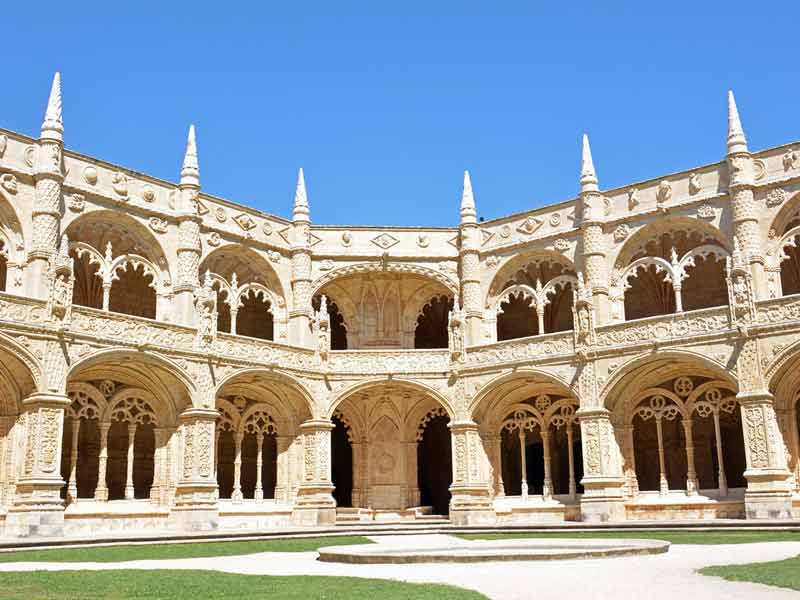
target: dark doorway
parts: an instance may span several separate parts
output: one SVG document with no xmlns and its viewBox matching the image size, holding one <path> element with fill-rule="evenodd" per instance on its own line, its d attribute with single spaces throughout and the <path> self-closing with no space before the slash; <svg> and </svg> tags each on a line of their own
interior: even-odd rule
<svg viewBox="0 0 800 600">
<path fill-rule="evenodd" d="M 544 449 L 541 441 L 534 441 L 526 443 L 526 475 L 528 487 L 528 493 L 531 495 L 540 495 L 543 493 L 544 473 Z"/>
<path fill-rule="evenodd" d="M 440 415 L 433 418 L 426 425 L 422 437 L 417 446 L 418 474 L 418 484 L 420 492 L 421 506 L 432 506 L 434 514 L 445 515 L 449 514 L 450 493 L 449 488 L 452 482 L 452 466 L 450 432 L 448 427 L 449 417 Z"/>
<path fill-rule="evenodd" d="M 338 507 L 352 507 L 353 472 L 352 467 L 352 449 L 346 424 L 336 416 L 331 419 L 335 427 L 331 433 L 332 477 L 332 482 L 335 487 L 333 495 Z"/>
</svg>

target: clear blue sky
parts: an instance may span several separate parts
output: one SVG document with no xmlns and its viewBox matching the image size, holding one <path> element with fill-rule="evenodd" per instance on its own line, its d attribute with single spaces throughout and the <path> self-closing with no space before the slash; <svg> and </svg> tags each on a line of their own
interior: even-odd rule
<svg viewBox="0 0 800 600">
<path fill-rule="evenodd" d="M 797 45 L 798 3 L 677 2 L 654 3 L 561 3 L 563 10 L 538 9 L 555 3 L 515 2 L 216 3 L 188 2 L 6 2 L 3 7 L 1 126 L 37 136 L 53 71 L 62 71 L 67 145 L 75 150 L 176 182 L 189 121 L 197 124 L 203 190 L 277 214 L 289 217 L 297 167 L 304 166 L 315 224 L 456 225 L 463 169 L 471 170 L 479 214 L 487 219 L 571 198 L 577 192 L 580 134 L 588 132 L 603 189 L 719 160 L 724 156 L 727 88 L 734 88 L 751 150 L 800 140 L 800 52 Z"/>
</svg>

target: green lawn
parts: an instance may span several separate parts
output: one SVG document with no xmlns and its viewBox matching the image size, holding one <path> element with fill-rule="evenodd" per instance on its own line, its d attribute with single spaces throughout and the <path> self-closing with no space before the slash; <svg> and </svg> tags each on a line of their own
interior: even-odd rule
<svg viewBox="0 0 800 600">
<path fill-rule="evenodd" d="M 718 576 L 730 581 L 746 581 L 793 589 L 800 591 L 800 556 L 784 560 L 761 563 L 753 563 L 740 565 L 718 566 L 707 567 L 699 570 L 702 575 Z"/>
<path fill-rule="evenodd" d="M 25 562 L 29 561 L 44 562 L 115 562 L 128 561 L 244 555 L 265 552 L 300 552 L 313 551 L 325 546 L 364 544 L 371 543 L 367 538 L 356 536 L 341 536 L 335 537 L 295 538 L 248 541 L 238 541 L 119 545 L 102 547 L 64 548 L 7 552 L 0 552 L 0 562 Z"/>
<path fill-rule="evenodd" d="M 477 600 L 486 598 L 479 593 L 449 586 L 430 584 L 415 584 L 384 580 L 338 577 L 302 576 L 282 577 L 232 574 L 213 571 L 189 570 L 111 570 L 107 571 L 44 571 L 0 573 L 0 588 L 3 600 L 70 600 L 75 599 L 86 600 L 105 599 L 109 600 L 146 599 L 194 600 L 223 598 L 250 599 L 278 598 L 282 600 L 335 599 L 360 600 L 408 600 Z"/>
<path fill-rule="evenodd" d="M 667 541 L 676 544 L 701 544 L 706 545 L 785 541 L 800 541 L 800 532 L 778 531 L 686 531 L 655 530 L 649 531 L 629 530 L 627 531 L 600 531 L 578 532 L 568 531 L 533 533 L 518 532 L 502 533 L 490 533 L 458 534 L 462 539 L 483 540 L 490 540 L 524 538 L 553 538 L 616 539 L 620 538 L 635 539 L 654 539 Z"/>
</svg>

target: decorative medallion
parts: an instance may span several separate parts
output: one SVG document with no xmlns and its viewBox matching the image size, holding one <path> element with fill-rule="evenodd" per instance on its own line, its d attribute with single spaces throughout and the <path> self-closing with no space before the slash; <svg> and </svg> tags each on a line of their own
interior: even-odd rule
<svg viewBox="0 0 800 600">
<path fill-rule="evenodd" d="M 763 160 L 759 159 L 755 159 L 753 162 L 753 167 L 756 180 L 762 180 L 766 175 L 766 166 Z"/>
<path fill-rule="evenodd" d="M 105 398 L 109 398 L 113 395 L 116 388 L 115 382 L 111 380 L 104 380 L 99 383 L 98 388 Z"/>
<path fill-rule="evenodd" d="M 215 247 L 220 245 L 221 241 L 221 237 L 219 233 L 215 231 L 210 233 L 208 237 L 207 242 L 210 246 Z"/>
<path fill-rule="evenodd" d="M 668 180 L 664 180 L 659 183 L 656 194 L 657 205 L 661 206 L 665 204 L 671 200 L 673 192 L 672 185 Z"/>
<path fill-rule="evenodd" d="M 83 212 L 85 205 L 85 198 L 83 195 L 75 193 L 76 194 L 67 195 L 65 198 L 66 205 L 68 209 L 74 212 Z"/>
<path fill-rule="evenodd" d="M 541 226 L 543 224 L 543 220 L 541 218 L 529 216 L 517 227 L 517 231 L 518 231 L 526 235 L 531 235 L 537 231 Z"/>
<path fill-rule="evenodd" d="M 426 248 L 428 247 L 430 242 L 429 237 L 427 234 L 421 233 L 418 236 L 417 245 L 422 248 Z"/>
<path fill-rule="evenodd" d="M 262 231 L 267 237 L 271 236 L 273 232 L 273 228 L 271 224 L 268 222 L 264 222 L 262 225 Z"/>
<path fill-rule="evenodd" d="M 36 146 L 27 146 L 24 151 L 24 161 L 29 167 L 33 167 L 35 162 L 36 150 Z"/>
<path fill-rule="evenodd" d="M 89 165 L 84 168 L 83 173 L 83 178 L 88 184 L 93 186 L 97 184 L 98 178 L 98 173 L 97 169 L 93 166 Z"/>
<path fill-rule="evenodd" d="M 199 196 L 195 196 L 194 200 L 197 213 L 198 216 L 203 216 L 209 213 L 210 211 L 206 204 L 199 199 Z"/>
<path fill-rule="evenodd" d="M 780 188 L 774 188 L 767 193 L 765 199 L 766 205 L 769 207 L 773 207 L 778 206 L 783 203 L 786 199 L 787 195 L 784 189 Z"/>
<path fill-rule="evenodd" d="M 702 204 L 697 210 L 697 217 L 704 219 L 711 219 L 715 218 L 716 214 L 714 208 L 709 204 Z"/>
<path fill-rule="evenodd" d="M 279 263 L 281 260 L 281 254 L 278 252 L 273 250 L 269 250 L 271 251 L 268 251 L 268 256 L 271 261 L 275 263 Z"/>
<path fill-rule="evenodd" d="M 280 236 L 284 239 L 286 243 L 290 244 L 291 242 L 291 227 L 285 227 L 285 228 L 281 230 L 278 232 Z"/>
<path fill-rule="evenodd" d="M 640 204 L 639 193 L 638 189 L 634 187 L 629 189 L 628 194 L 628 209 L 633 210 Z"/>
<path fill-rule="evenodd" d="M 565 252 L 570 249 L 570 244 L 568 240 L 564 238 L 557 238 L 554 243 L 554 247 L 557 251 L 561 252 Z"/>
<path fill-rule="evenodd" d="M 383 233 L 370 240 L 372 243 L 385 250 L 399 243 L 398 239 L 387 233 Z"/>
<path fill-rule="evenodd" d="M 155 192 L 153 188 L 147 183 L 142 190 L 142 197 L 146 202 L 151 203 L 155 200 Z"/>
<path fill-rule="evenodd" d="M 623 223 L 616 227 L 613 233 L 613 239 L 618 243 L 624 241 L 630 234 L 630 228 L 627 224 Z"/>
<path fill-rule="evenodd" d="M 126 199 L 128 195 L 128 181 L 126 175 L 120 171 L 116 171 L 112 177 L 112 188 L 116 194 Z"/>
<path fill-rule="evenodd" d="M 232 218 L 241 229 L 248 232 L 257 226 L 252 217 L 246 213 L 241 213 Z"/>
<path fill-rule="evenodd" d="M 344 247 L 350 247 L 352 244 L 352 234 L 348 231 L 346 231 L 341 234 L 341 245 Z"/>
<path fill-rule="evenodd" d="M 225 222 L 227 219 L 227 213 L 223 207 L 217 207 L 214 213 L 216 220 L 221 223 Z"/>
<path fill-rule="evenodd" d="M 509 238 L 511 234 L 511 230 L 510 226 L 507 224 L 502 227 L 500 232 L 500 236 L 504 238 Z"/>
<path fill-rule="evenodd" d="M 488 268 L 493 268 L 497 266 L 499 264 L 500 260 L 496 255 L 489 255 L 486 260 L 486 264 Z"/>
</svg>

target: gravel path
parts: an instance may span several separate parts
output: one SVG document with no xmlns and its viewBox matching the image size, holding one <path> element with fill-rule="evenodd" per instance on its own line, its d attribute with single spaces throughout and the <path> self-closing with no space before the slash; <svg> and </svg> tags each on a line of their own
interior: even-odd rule
<svg viewBox="0 0 800 600">
<path fill-rule="evenodd" d="M 727 582 L 721 579 L 698 575 L 693 571 L 704 566 L 779 560 L 800 554 L 800 542 L 773 542 L 733 545 L 696 546 L 674 544 L 667 554 L 616 558 L 531 562 L 492 562 L 476 564 L 355 565 L 316 562 L 316 552 L 290 553 L 266 553 L 232 557 L 139 561 L 116 563 L 0 563 L 1 571 L 136 569 L 206 569 L 245 574 L 354 576 L 452 584 L 476 590 L 494 599 L 512 600 L 581 599 L 687 600 L 691 598 L 763 599 L 778 600 L 800 597 L 800 593 L 757 584 Z M 408 545 L 438 547 L 445 544 L 462 545 L 465 541 L 445 535 L 432 534 L 408 536 L 377 536 L 370 538 L 379 543 L 396 547 Z"/>
</svg>

